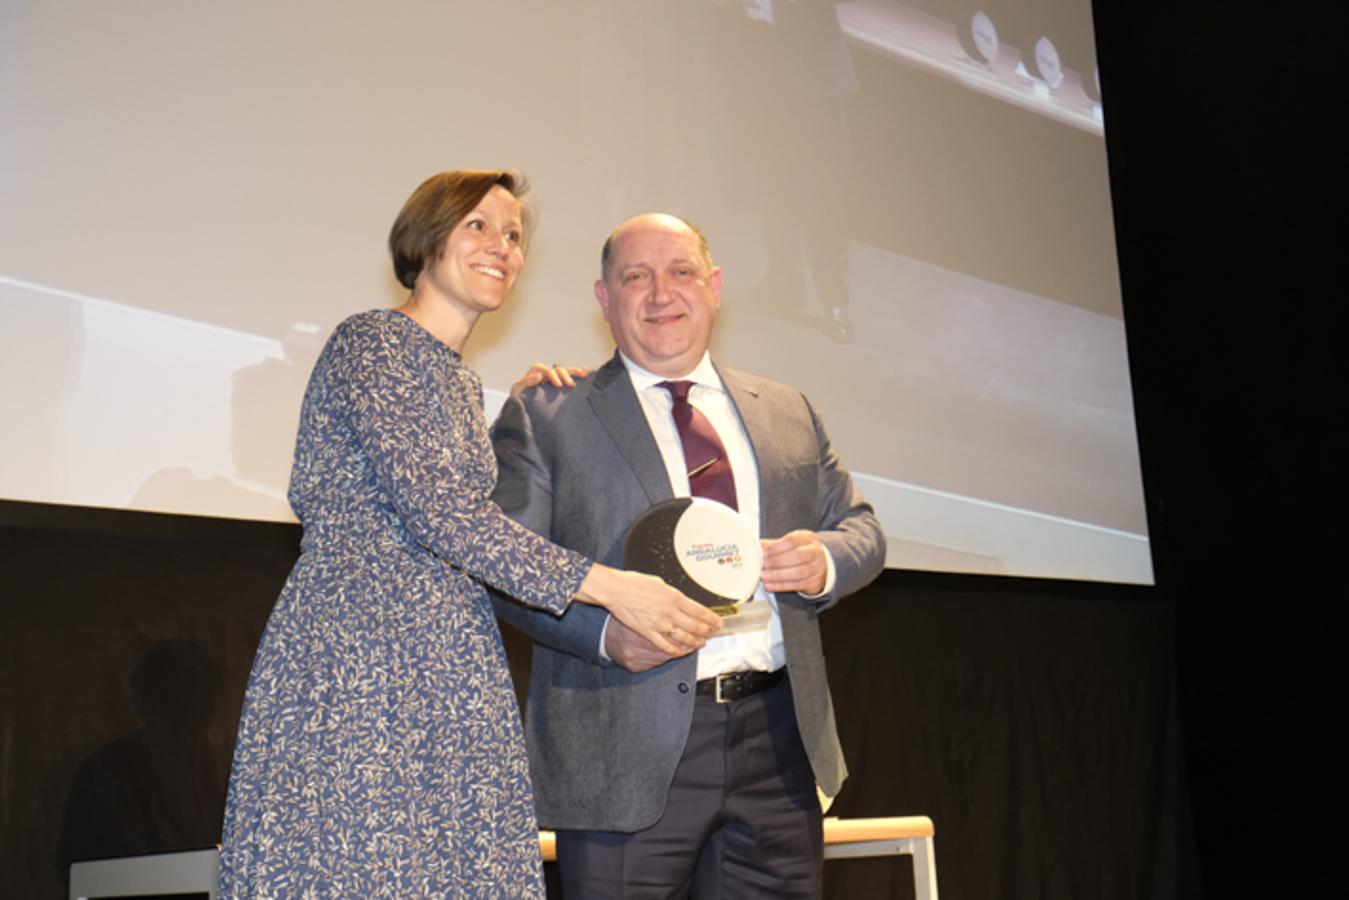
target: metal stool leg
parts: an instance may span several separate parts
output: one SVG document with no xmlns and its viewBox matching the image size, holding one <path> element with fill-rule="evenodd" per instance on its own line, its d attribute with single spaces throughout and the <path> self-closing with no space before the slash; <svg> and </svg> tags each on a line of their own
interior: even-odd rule
<svg viewBox="0 0 1349 900">
<path fill-rule="evenodd" d="M 938 895 L 933 837 L 926 837 L 913 841 L 912 857 L 914 870 L 916 900 L 938 900 Z"/>
</svg>

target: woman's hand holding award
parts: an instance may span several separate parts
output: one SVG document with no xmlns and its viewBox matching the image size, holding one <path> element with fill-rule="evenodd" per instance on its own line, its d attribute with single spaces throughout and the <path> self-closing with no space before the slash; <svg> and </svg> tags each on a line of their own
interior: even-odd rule
<svg viewBox="0 0 1349 900">
<path fill-rule="evenodd" d="M 763 559 L 756 523 L 720 502 L 698 497 L 684 497 L 657 503 L 638 516 L 628 529 L 623 548 L 623 568 L 654 575 L 724 617 L 720 636 L 763 627 L 772 613 L 767 602 L 751 602 L 759 582 Z"/>
</svg>

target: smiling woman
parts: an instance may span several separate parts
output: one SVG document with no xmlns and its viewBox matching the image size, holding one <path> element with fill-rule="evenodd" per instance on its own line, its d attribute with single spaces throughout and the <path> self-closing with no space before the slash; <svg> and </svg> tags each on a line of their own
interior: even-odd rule
<svg viewBox="0 0 1349 900">
<path fill-rule="evenodd" d="M 527 241 L 533 225 L 532 209 L 526 200 L 528 182 L 520 173 L 512 171 L 478 171 L 464 170 L 438 173 L 425 180 L 407 200 L 391 228 L 389 242 L 396 277 L 404 287 L 412 289 L 426 262 L 438 255 L 454 227 L 467 217 L 494 187 L 501 187 L 517 200 L 522 240 Z"/>
<path fill-rule="evenodd" d="M 573 600 L 606 607 L 614 617 L 676 656 L 698 649 L 720 620 L 655 577 L 611 570 L 546 541 L 507 518 L 489 498 L 498 474 L 481 408 L 482 385 L 459 354 L 480 315 L 502 306 L 523 263 L 528 216 L 519 198 L 525 182 L 514 172 L 443 172 L 422 184 L 404 206 L 389 236 L 395 274 L 412 293 L 401 307 L 357 314 L 338 326 L 313 368 L 301 415 L 288 499 L 305 529 L 301 555 L 272 613 L 255 658 L 237 739 L 223 831 L 220 896 L 477 896 L 543 897 L 543 887 L 532 794 L 519 714 L 487 588 L 560 616 Z"/>
<path fill-rule="evenodd" d="M 527 190 L 523 177 L 511 172 L 448 172 L 435 175 L 420 186 L 405 205 L 390 233 L 390 244 L 399 281 L 413 291 L 401 310 L 458 353 L 481 313 L 498 309 L 504 302 L 524 262 L 526 208 L 519 199 Z"/>
</svg>

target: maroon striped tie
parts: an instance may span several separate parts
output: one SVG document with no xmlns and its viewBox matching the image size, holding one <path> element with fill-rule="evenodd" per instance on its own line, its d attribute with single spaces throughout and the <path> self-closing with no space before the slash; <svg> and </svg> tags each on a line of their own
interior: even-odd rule
<svg viewBox="0 0 1349 900">
<path fill-rule="evenodd" d="M 693 496 L 712 499 L 738 510 L 733 472 L 723 446 L 715 430 L 707 418 L 688 401 L 688 393 L 694 382 L 685 380 L 660 382 L 657 386 L 666 389 L 672 397 L 672 413 L 682 446 L 689 477 L 690 491 Z"/>
</svg>

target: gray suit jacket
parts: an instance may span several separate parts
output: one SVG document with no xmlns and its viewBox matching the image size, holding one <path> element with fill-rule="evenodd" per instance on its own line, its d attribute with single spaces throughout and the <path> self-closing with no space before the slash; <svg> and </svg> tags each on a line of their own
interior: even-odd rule
<svg viewBox="0 0 1349 900">
<path fill-rule="evenodd" d="M 650 826 L 661 816 L 672 776 L 687 739 L 693 709 L 696 660 L 693 654 L 638 675 L 602 661 L 597 654 L 605 611 L 575 602 L 561 618 L 496 597 L 498 615 L 534 638 L 535 646 L 526 714 L 527 741 L 539 818 L 544 827 L 631 832 Z M 492 431 L 500 472 L 494 498 L 510 516 L 549 539 L 611 566 L 620 567 L 624 534 L 629 524 L 650 505 L 673 496 L 664 463 L 618 355 L 572 390 L 539 387 L 507 401 Z M 771 540 L 799 527 L 819 532 L 836 565 L 835 592 L 819 601 L 792 594 L 778 594 L 787 661 L 800 731 L 818 783 L 827 793 L 836 794 L 846 775 L 825 674 L 817 617 L 822 608 L 874 580 L 884 564 L 884 537 L 878 522 L 834 454 L 820 422 L 803 394 L 776 382 L 718 368 L 747 433 L 759 468 L 761 535 Z"/>
</svg>

